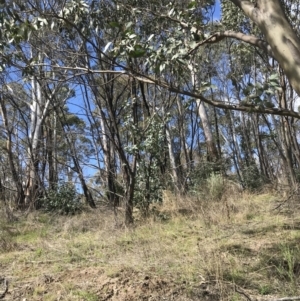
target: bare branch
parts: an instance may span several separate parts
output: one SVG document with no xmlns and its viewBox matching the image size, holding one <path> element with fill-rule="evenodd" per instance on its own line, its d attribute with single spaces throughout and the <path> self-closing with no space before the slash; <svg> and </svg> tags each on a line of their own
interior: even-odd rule
<svg viewBox="0 0 300 301">
<path fill-rule="evenodd" d="M 222 40 L 227 37 L 237 39 L 247 43 L 253 46 L 259 47 L 261 49 L 269 55 L 274 58 L 275 58 L 273 52 L 271 48 L 267 42 L 261 39 L 260 39 L 253 35 L 246 35 L 240 32 L 228 31 L 223 31 L 219 32 L 216 32 L 206 39 L 198 43 L 197 44 L 192 50 L 190 50 L 188 54 L 192 53 L 201 46 L 205 44 L 211 44 L 220 42 Z"/>
</svg>

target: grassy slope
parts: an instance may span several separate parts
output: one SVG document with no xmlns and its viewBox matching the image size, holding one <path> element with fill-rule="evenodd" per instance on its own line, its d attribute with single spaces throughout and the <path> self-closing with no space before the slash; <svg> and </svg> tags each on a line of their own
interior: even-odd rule
<svg viewBox="0 0 300 301">
<path fill-rule="evenodd" d="M 276 197 L 268 193 L 259 195 L 236 195 L 225 201 L 198 203 L 192 199 L 177 200 L 170 194 L 165 194 L 165 205 L 156 209 L 156 214 L 147 221 L 138 221 L 134 229 L 115 228 L 114 215 L 109 211 L 97 210 L 72 217 L 52 216 L 39 213 L 33 213 L 26 217 L 21 217 L 17 223 L 8 224 L 2 219 L 0 227 L 0 277 L 6 277 L 10 282 L 9 291 L 4 300 L 203 300 L 247 300 L 246 294 L 252 300 L 258 297 L 262 299 L 300 295 L 299 281 L 300 273 L 300 216 L 295 204 L 285 204 L 278 209 L 272 210 L 277 206 Z"/>
</svg>

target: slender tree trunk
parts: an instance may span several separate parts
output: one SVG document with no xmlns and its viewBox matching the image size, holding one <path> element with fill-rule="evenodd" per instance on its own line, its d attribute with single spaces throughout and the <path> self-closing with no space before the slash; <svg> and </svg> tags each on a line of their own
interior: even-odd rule
<svg viewBox="0 0 300 301">
<path fill-rule="evenodd" d="M 124 166 L 123 170 L 125 178 L 126 183 L 125 200 L 125 224 L 126 226 L 130 226 L 134 223 L 133 216 L 133 203 L 135 184 L 135 174 L 130 170 L 129 170 L 127 166 Z M 134 158 L 133 167 L 134 171 L 136 168 L 136 158 Z"/>
<path fill-rule="evenodd" d="M 168 148 L 169 157 L 170 161 L 171 172 L 172 174 L 173 182 L 175 186 L 179 191 L 180 189 L 179 184 L 179 180 L 177 172 L 176 161 L 174 153 L 172 140 L 169 128 L 167 124 L 166 123 L 165 129 L 166 133 L 166 137 Z"/>
<path fill-rule="evenodd" d="M 85 198 L 88 205 L 92 208 L 96 208 L 96 205 L 92 195 L 86 184 L 83 173 L 76 154 L 77 154 L 76 148 L 75 148 L 74 144 L 69 137 L 68 133 L 67 133 L 64 128 L 63 123 L 61 120 L 61 125 L 65 135 L 66 140 L 71 151 L 71 156 L 74 166 L 74 170 L 78 175 Z M 66 118 L 62 108 L 61 109 L 62 116 L 64 119 L 66 122 Z"/>
<path fill-rule="evenodd" d="M 114 139 L 114 134 L 112 130 L 111 135 L 108 134 L 107 126 L 105 125 L 103 112 L 101 111 L 99 115 L 101 130 L 102 128 L 102 145 L 104 156 L 104 161 L 106 177 L 106 181 L 108 190 L 108 198 L 110 203 L 114 208 L 115 209 L 118 205 L 119 207 L 119 201 L 120 197 L 118 196 L 116 186 L 115 184 L 116 178 L 115 163 L 113 151 L 113 143 L 111 143 L 108 137 L 111 137 L 111 139 Z"/>
<path fill-rule="evenodd" d="M 26 195 L 26 199 L 25 201 L 26 205 L 30 205 L 34 202 L 37 195 L 38 185 L 39 187 L 38 178 L 39 161 L 38 158 L 38 147 L 41 131 L 42 122 L 41 115 L 41 107 L 42 101 L 41 88 L 39 82 L 34 78 L 32 78 L 31 81 L 32 96 L 31 113 L 31 120 L 29 135 L 28 157 L 27 168 L 27 174 Z"/>
<path fill-rule="evenodd" d="M 253 157 L 253 151 L 251 145 L 251 141 L 252 135 L 250 129 L 251 124 L 251 120 L 250 118 L 247 120 L 246 116 L 243 112 L 242 114 L 242 132 L 243 146 L 244 160 L 246 164 L 247 167 L 252 166 L 250 165 L 255 164 L 255 161 Z"/>
<path fill-rule="evenodd" d="M 5 129 L 7 138 L 5 151 L 6 150 L 8 157 L 9 164 L 13 180 L 17 190 L 17 196 L 15 200 L 15 205 L 16 203 L 17 208 L 23 208 L 25 204 L 25 195 L 21 179 L 18 175 L 18 174 L 14 161 L 14 159 L 12 147 L 12 143 L 11 130 L 9 129 L 9 125 L 6 108 L 2 98 L 0 98 L 1 114 Z"/>
<path fill-rule="evenodd" d="M 211 126 L 204 103 L 201 101 L 197 101 L 198 107 L 198 111 L 202 124 L 207 146 L 208 154 L 208 161 L 216 163 L 218 162 L 219 158 L 218 150 L 217 150 L 213 136 Z"/>
<path fill-rule="evenodd" d="M 177 98 L 177 107 L 179 115 L 178 117 L 178 121 L 180 138 L 182 142 L 182 146 L 185 160 L 186 165 L 188 168 L 189 162 L 188 151 L 186 145 L 186 141 L 184 123 L 184 118 L 185 120 L 184 112 L 181 101 Z"/>
<path fill-rule="evenodd" d="M 181 175 L 182 176 L 181 183 L 181 189 L 183 193 L 185 193 L 187 189 L 187 179 L 186 175 L 188 175 L 190 171 L 191 161 L 190 163 L 189 156 L 187 142 L 186 136 L 185 133 L 185 113 L 181 102 L 177 97 L 177 106 L 179 114 L 178 119 L 179 132 L 180 136 L 181 144 L 181 149 L 183 149 L 183 151 L 185 162 L 185 169 L 182 165 L 181 172 L 182 170 Z"/>
<path fill-rule="evenodd" d="M 243 162 L 241 158 L 240 148 L 238 142 L 236 131 L 234 125 L 234 121 L 232 116 L 232 112 L 228 110 L 225 111 L 225 112 L 229 125 L 229 132 L 232 140 L 231 145 L 232 145 L 233 157 L 235 166 L 240 183 L 243 183 L 244 181 L 241 171 L 243 168 Z"/>
<path fill-rule="evenodd" d="M 266 161 L 264 157 L 264 151 L 262 143 L 261 138 L 259 131 L 259 116 L 258 114 L 252 117 L 252 127 L 254 135 L 254 137 L 256 145 L 257 153 L 258 153 L 260 169 L 261 173 L 264 177 L 264 178 L 269 180 L 269 177 L 268 172 L 266 166 Z"/>
<path fill-rule="evenodd" d="M 293 151 L 291 138 L 290 134 L 290 125 L 289 118 L 287 117 L 281 117 L 281 133 L 284 151 L 287 162 L 286 170 L 287 168 L 287 177 L 289 184 L 291 187 L 295 187 L 297 181 L 296 180 L 296 176 L 294 168 L 293 159 Z M 287 85 L 285 77 L 282 71 L 280 70 L 279 69 L 280 75 L 280 82 L 282 89 L 283 90 L 279 92 L 279 106 L 284 109 L 288 108 L 286 95 L 287 97 Z"/>
<path fill-rule="evenodd" d="M 219 127 L 218 118 L 217 112 L 215 107 L 213 108 L 214 112 L 215 125 L 216 131 L 216 141 L 218 152 L 218 158 L 221 158 L 222 157 L 222 153 L 220 141 Z"/>
<path fill-rule="evenodd" d="M 30 106 L 31 113 L 29 134 L 28 141 L 27 175 L 25 198 L 25 205 L 34 205 L 35 200 L 37 199 L 40 193 L 40 189 L 42 188 L 40 179 L 39 168 L 40 159 L 39 158 L 39 143 L 40 143 L 42 127 L 45 121 L 45 119 L 48 113 L 51 99 L 50 96 L 46 102 L 42 93 L 42 89 L 41 84 L 37 78 L 33 77 L 31 79 L 31 86 L 32 102 Z M 43 62 L 40 54 L 39 56 L 39 62 Z"/>
<path fill-rule="evenodd" d="M 214 140 L 211 126 L 205 106 L 203 102 L 199 100 L 197 100 L 197 105 L 198 113 L 200 117 L 202 124 L 203 130 L 205 137 L 207 148 L 208 157 L 208 161 L 216 163 L 219 161 L 219 156 L 217 148 Z M 195 91 L 199 90 L 200 86 L 200 85 L 197 74 L 196 73 L 196 69 L 193 62 L 191 63 L 190 63 L 188 67 L 191 73 L 191 81 Z"/>
<path fill-rule="evenodd" d="M 297 139 L 297 135 L 296 130 L 297 132 L 295 125 L 294 120 L 292 120 L 290 128 L 291 133 L 290 133 L 292 140 L 293 145 L 294 153 L 298 166 L 299 169 L 300 167 L 300 152 L 299 145 Z"/>
<path fill-rule="evenodd" d="M 47 147 L 48 169 L 48 174 L 49 188 L 53 190 L 56 186 L 58 182 L 57 165 L 57 127 L 56 114 L 55 110 L 51 116 L 50 116 L 48 120 L 47 133 Z"/>
</svg>

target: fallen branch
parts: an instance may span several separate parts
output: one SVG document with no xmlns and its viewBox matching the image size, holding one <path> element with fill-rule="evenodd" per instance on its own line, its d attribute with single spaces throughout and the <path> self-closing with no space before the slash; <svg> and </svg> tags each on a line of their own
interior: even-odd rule
<svg viewBox="0 0 300 301">
<path fill-rule="evenodd" d="M 268 299 L 268 301 L 291 301 L 300 300 L 300 296 L 295 296 L 297 297 L 287 297 L 276 299 Z"/>
<path fill-rule="evenodd" d="M 247 298 L 248 301 L 252 301 L 253 300 L 249 297 L 251 296 L 249 296 L 244 292 L 238 289 L 238 288 L 235 284 L 235 292 L 236 292 L 242 295 Z"/>
</svg>

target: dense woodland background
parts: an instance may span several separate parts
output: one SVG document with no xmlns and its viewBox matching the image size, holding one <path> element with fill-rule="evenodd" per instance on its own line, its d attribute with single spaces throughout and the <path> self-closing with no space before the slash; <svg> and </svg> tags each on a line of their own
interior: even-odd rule
<svg viewBox="0 0 300 301">
<path fill-rule="evenodd" d="M 150 204 L 161 201 L 163 190 L 170 190 L 182 195 L 204 196 L 206 182 L 226 181 L 241 189 L 256 191 L 268 185 L 279 190 L 296 191 L 300 181 L 299 114 L 298 110 L 299 102 L 297 79 L 299 64 L 299 18 L 300 0 L 271 1 L 221 1 L 221 8 L 212 0 L 181 1 L 137 0 L 115 1 L 107 0 L 89 1 L 32 0 L 28 1 L 0 1 L 1 88 L 0 95 L 0 197 L 9 218 L 13 218 L 13 210 L 35 209 L 56 210 L 66 213 L 74 213 L 80 209 L 83 198 L 93 208 L 104 202 L 113 208 L 125 206 L 125 223 L 133 223 L 132 210 L 136 206 L 146 215 Z M 287 36 L 276 44 L 276 35 L 281 35 L 269 26 L 264 27 L 246 11 L 249 7 L 254 10 L 264 9 L 274 13 L 274 29 L 279 24 Z M 289 48 L 293 65 L 288 65 L 277 52 L 281 45 Z M 290 32 L 296 36 L 292 48 Z M 286 21 L 276 20 L 276 13 Z"/>
</svg>

